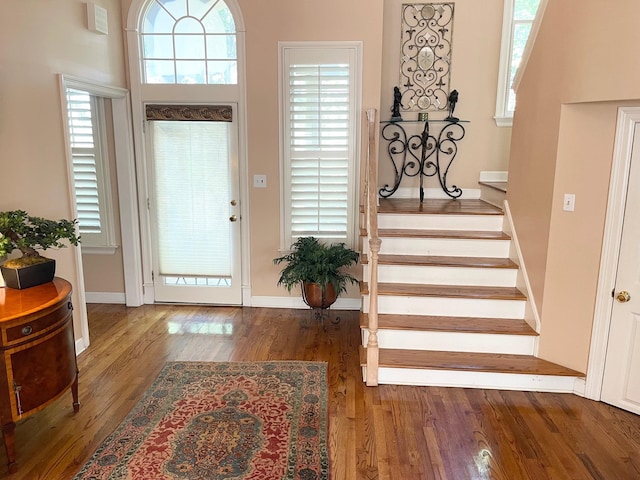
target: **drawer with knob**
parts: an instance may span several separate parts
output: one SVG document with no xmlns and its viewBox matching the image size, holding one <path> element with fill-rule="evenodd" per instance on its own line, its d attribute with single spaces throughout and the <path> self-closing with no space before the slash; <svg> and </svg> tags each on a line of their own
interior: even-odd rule
<svg viewBox="0 0 640 480">
<path fill-rule="evenodd" d="M 7 325 L 2 325 L 2 345 L 6 347 L 17 345 L 26 341 L 31 341 L 39 336 L 48 332 L 54 329 L 72 313 L 72 305 L 69 296 L 67 299 L 54 306 L 50 311 L 46 311 L 23 318 L 15 322 L 7 322 Z"/>
</svg>

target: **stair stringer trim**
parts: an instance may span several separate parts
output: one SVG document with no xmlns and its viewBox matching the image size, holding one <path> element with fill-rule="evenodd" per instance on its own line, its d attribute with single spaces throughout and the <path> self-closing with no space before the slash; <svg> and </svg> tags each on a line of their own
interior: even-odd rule
<svg viewBox="0 0 640 480">
<path fill-rule="evenodd" d="M 516 286 L 526 295 L 527 299 L 525 310 L 524 320 L 539 334 L 541 329 L 541 325 L 539 313 L 537 309 L 535 299 L 532 290 L 517 234 L 513 221 L 508 202 L 505 198 L 503 205 L 504 217 L 504 231 L 511 236 L 510 255 L 510 259 L 519 265 L 517 282 Z M 536 338 L 534 355 L 537 356 L 538 350 L 538 338 Z"/>
</svg>

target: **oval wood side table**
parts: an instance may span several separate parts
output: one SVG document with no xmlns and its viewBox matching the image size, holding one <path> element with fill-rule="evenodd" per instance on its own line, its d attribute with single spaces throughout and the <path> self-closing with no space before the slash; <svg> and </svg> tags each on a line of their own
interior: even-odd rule
<svg viewBox="0 0 640 480">
<path fill-rule="evenodd" d="M 9 471 L 13 474 L 17 469 L 14 435 L 16 422 L 40 411 L 63 394 L 67 389 L 71 389 L 74 412 L 79 411 L 78 392 L 78 374 L 72 316 L 71 285 L 65 279 L 55 278 L 52 282 L 21 290 L 0 287 L 0 350 L 1 354 L 0 377 L 0 418 Z"/>
</svg>

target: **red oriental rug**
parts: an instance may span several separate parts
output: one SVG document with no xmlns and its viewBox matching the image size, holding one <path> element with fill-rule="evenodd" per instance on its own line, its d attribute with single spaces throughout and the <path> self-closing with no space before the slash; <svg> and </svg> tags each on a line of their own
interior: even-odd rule
<svg viewBox="0 0 640 480">
<path fill-rule="evenodd" d="M 309 362 L 212 363 L 198 362 L 174 362 L 166 365 L 147 392 L 117 429 L 103 443 L 76 476 L 74 480 L 97 480 L 116 479 L 139 480 L 180 479 L 199 480 L 270 480 L 274 479 L 299 480 L 329 480 L 327 441 L 327 398 L 326 363 Z"/>
</svg>

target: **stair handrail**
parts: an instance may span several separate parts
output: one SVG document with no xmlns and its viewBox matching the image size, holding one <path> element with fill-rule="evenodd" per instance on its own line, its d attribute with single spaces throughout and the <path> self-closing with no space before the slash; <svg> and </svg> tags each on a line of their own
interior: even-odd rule
<svg viewBox="0 0 640 480">
<path fill-rule="evenodd" d="M 368 329 L 368 341 L 366 347 L 366 383 L 369 387 L 378 385 L 379 350 L 378 339 L 378 256 L 380 249 L 381 241 L 378 235 L 377 210 L 378 199 L 377 195 L 378 173 L 378 149 L 376 139 L 376 117 L 377 111 L 373 107 L 366 111 L 368 141 L 367 146 L 365 175 L 364 186 L 366 196 L 364 206 L 369 245 L 369 257 L 368 261 L 369 269 L 368 287 L 369 292 Z"/>
<path fill-rule="evenodd" d="M 367 147 L 363 159 L 360 163 L 359 182 L 359 190 L 360 194 L 359 203 L 359 217 L 358 221 L 360 238 L 368 236 L 368 200 L 369 178 L 368 174 L 369 162 L 369 146 L 367 142 Z M 368 130 L 369 126 L 368 122 L 369 110 L 366 110 L 364 120 L 364 128 L 368 136 Z M 363 249 L 361 244 L 361 254 Z"/>
</svg>

